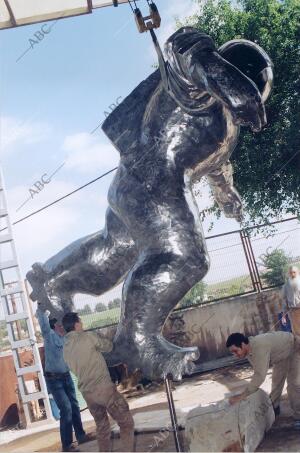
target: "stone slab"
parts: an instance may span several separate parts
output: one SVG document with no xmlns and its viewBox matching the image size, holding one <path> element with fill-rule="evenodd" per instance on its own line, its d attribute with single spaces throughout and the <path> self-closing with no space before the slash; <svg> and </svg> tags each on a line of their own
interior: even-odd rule
<svg viewBox="0 0 300 453">
<path fill-rule="evenodd" d="M 190 452 L 253 452 L 258 446 L 263 439 L 266 431 L 270 429 L 275 420 L 274 412 L 271 401 L 268 396 L 263 390 L 259 389 L 258 391 L 251 395 L 245 400 L 231 406 L 227 400 L 204 407 L 198 407 L 190 411 L 187 416 L 185 429 L 186 441 Z"/>
</svg>

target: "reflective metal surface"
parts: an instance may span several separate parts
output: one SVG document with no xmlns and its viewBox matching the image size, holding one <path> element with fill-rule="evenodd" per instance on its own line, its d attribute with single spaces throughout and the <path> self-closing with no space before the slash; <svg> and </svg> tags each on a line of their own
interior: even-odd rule
<svg viewBox="0 0 300 453">
<path fill-rule="evenodd" d="M 198 348 L 180 348 L 164 339 L 162 329 L 169 314 L 187 292 L 207 274 L 209 261 L 198 210 L 192 191 L 192 184 L 207 176 L 217 202 L 227 217 L 242 219 L 242 202 L 233 186 L 232 171 L 229 159 L 237 141 L 240 125 L 250 126 L 254 131 L 259 131 L 266 123 L 265 111 L 261 95 L 254 81 L 221 56 L 210 37 L 190 27 L 179 30 L 168 39 L 165 48 L 167 59 L 166 66 L 167 80 L 162 81 L 160 70 L 156 71 L 136 88 L 110 115 L 103 124 L 103 129 L 120 153 L 120 165 L 108 193 L 109 206 L 104 230 L 76 241 L 43 264 L 36 264 L 27 276 L 33 288 L 32 299 L 39 299 L 58 316 L 72 309 L 72 298 L 75 293 L 102 294 L 124 279 L 121 320 L 114 341 L 114 351 L 106 357 L 109 363 L 126 362 L 131 370 L 139 367 L 148 378 L 160 378 L 170 373 L 176 379 L 190 372 L 198 355 Z M 260 88 L 263 95 L 272 75 L 272 66 L 268 56 L 262 61 L 262 49 L 252 43 L 241 46 L 243 58 L 251 46 L 251 66 L 257 64 L 257 73 L 270 74 Z M 257 51 L 257 60 L 253 49 Z"/>
</svg>

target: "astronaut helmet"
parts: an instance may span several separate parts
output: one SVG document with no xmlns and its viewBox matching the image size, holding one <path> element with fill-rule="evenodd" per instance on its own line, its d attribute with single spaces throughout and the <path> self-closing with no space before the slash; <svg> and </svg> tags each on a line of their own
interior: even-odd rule
<svg viewBox="0 0 300 453">
<path fill-rule="evenodd" d="M 265 102 L 269 96 L 272 88 L 273 76 L 273 65 L 271 60 L 267 53 L 256 43 L 243 39 L 235 39 L 223 44 L 218 50 L 219 53 L 224 59 L 232 64 L 255 83 L 260 92 L 263 102 Z"/>
</svg>

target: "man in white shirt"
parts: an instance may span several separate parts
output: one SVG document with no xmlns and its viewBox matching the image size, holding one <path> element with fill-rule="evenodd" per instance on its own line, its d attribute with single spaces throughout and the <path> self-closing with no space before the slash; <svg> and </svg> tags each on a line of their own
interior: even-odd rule
<svg viewBox="0 0 300 453">
<path fill-rule="evenodd" d="M 295 335 L 300 335 L 300 282 L 299 269 L 295 266 L 291 266 L 289 269 L 289 276 L 287 281 L 283 287 L 283 294 L 282 292 L 283 300 L 283 313 L 282 322 L 284 326 L 287 323 L 286 316 L 288 313 L 291 320 L 292 330 Z"/>
</svg>

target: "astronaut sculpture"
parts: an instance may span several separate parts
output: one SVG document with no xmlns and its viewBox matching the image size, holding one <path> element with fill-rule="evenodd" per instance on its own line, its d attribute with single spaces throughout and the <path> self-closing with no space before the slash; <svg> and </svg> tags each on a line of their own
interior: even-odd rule
<svg viewBox="0 0 300 453">
<path fill-rule="evenodd" d="M 191 347 L 181 348 L 167 341 L 162 335 L 163 325 L 172 310 L 189 290 L 206 275 L 210 266 L 199 214 L 192 190 L 193 185 L 206 175 L 216 201 L 227 217 L 242 220 L 242 205 L 240 197 L 233 186 L 232 169 L 229 158 L 237 142 L 240 126 L 249 126 L 257 133 L 266 123 L 264 103 L 269 95 L 272 79 L 272 64 L 267 54 L 257 44 L 244 40 L 230 41 L 217 50 L 212 39 L 207 35 L 191 27 L 184 27 L 172 35 L 165 44 L 166 61 L 159 55 L 160 67 L 136 88 L 110 115 L 103 124 L 103 130 L 120 153 L 120 163 L 108 194 L 109 207 L 106 213 L 106 224 L 104 229 L 74 242 L 43 264 L 36 263 L 27 275 L 33 289 L 31 297 L 43 303 L 54 315 L 61 317 L 63 313 L 73 309 L 72 297 L 77 293 L 100 295 L 124 280 L 120 321 L 114 340 L 114 349 L 107 357 L 109 364 L 125 362 L 131 371 L 138 368 L 149 378 L 161 378 L 170 372 L 176 380 L 192 370 L 193 362 L 198 356 L 198 348 Z"/>
</svg>

